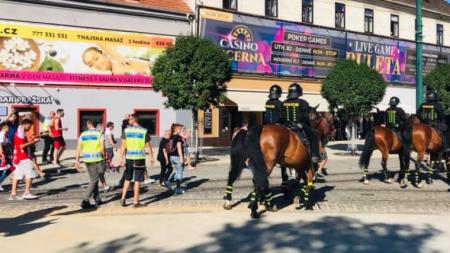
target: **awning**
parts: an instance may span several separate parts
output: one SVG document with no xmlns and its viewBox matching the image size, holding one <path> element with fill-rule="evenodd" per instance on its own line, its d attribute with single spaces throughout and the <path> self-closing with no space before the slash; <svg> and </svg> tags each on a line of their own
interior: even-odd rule
<svg viewBox="0 0 450 253">
<path fill-rule="evenodd" d="M 237 91 L 227 91 L 226 97 L 238 106 L 238 111 L 246 112 L 247 111 L 257 112 L 261 112 L 265 111 L 265 103 L 268 98 L 268 92 L 248 91 Z M 301 97 L 304 99 L 313 107 L 319 105 L 318 111 L 328 111 L 328 103 L 320 94 L 316 93 L 306 93 Z M 284 100 L 287 94 L 283 93 L 280 100 Z"/>
</svg>

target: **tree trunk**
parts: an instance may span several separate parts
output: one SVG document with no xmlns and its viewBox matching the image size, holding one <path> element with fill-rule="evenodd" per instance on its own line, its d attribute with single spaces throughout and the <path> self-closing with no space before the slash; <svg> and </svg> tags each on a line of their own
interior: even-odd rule
<svg viewBox="0 0 450 253">
<path fill-rule="evenodd" d="M 197 164 L 199 159 L 199 153 L 200 149 L 199 144 L 199 137 L 198 118 L 198 114 L 197 110 L 192 110 L 193 127 L 194 127 L 193 131 L 194 139 L 195 145 L 194 143 L 195 148 L 195 152 L 194 163 Z"/>
</svg>

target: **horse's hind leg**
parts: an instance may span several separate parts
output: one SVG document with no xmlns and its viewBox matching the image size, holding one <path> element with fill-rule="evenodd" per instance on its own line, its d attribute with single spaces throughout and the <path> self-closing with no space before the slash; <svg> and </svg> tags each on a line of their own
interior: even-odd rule
<svg viewBox="0 0 450 253">
<path fill-rule="evenodd" d="M 420 173 L 420 167 L 422 166 L 424 155 L 423 153 L 418 153 L 417 160 L 415 163 L 414 181 L 414 185 L 418 188 L 422 188 L 422 185 Z"/>
<path fill-rule="evenodd" d="M 392 180 L 391 180 L 389 171 L 387 167 L 387 163 L 388 155 L 389 155 L 387 151 L 383 151 L 381 164 L 383 169 L 384 175 L 384 182 L 389 183 L 389 184 L 392 183 Z"/>
<path fill-rule="evenodd" d="M 258 205 L 257 198 L 256 187 L 255 189 L 251 194 L 250 202 L 248 206 L 251 210 L 251 218 L 255 218 L 254 219 L 261 217 L 260 216 L 257 210 L 258 210 Z"/>
<path fill-rule="evenodd" d="M 433 182 L 433 172 L 435 165 L 436 167 L 436 162 L 439 158 L 438 159 L 439 155 L 437 154 L 434 153 L 430 154 L 430 164 L 431 165 L 427 166 L 427 174 L 426 183 L 428 184 L 432 184 Z"/>
<path fill-rule="evenodd" d="M 303 178 L 305 182 L 304 184 L 300 189 L 299 193 L 301 202 L 300 203 L 299 209 L 305 207 L 306 210 L 312 210 L 314 205 L 314 201 L 311 196 L 311 194 L 313 187 L 313 183 L 314 173 L 312 169 L 309 170 L 303 173 L 302 178 Z"/>
</svg>

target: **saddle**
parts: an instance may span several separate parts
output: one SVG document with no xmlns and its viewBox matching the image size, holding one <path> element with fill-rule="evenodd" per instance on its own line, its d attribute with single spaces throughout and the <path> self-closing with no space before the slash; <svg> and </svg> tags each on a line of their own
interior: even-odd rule
<svg viewBox="0 0 450 253">
<path fill-rule="evenodd" d="M 289 129 L 294 132 L 305 145 L 309 147 L 309 142 L 308 137 L 307 137 L 305 132 L 301 123 L 290 123 L 287 125 L 288 129 Z"/>
</svg>

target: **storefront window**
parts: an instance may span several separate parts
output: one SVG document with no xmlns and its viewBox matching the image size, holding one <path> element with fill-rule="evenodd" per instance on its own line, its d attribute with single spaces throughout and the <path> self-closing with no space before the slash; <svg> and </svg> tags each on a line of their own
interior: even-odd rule
<svg viewBox="0 0 450 253">
<path fill-rule="evenodd" d="M 313 23 L 313 0 L 303 0 L 302 3 L 302 22 L 309 23 Z"/>
<path fill-rule="evenodd" d="M 92 120 L 96 122 L 97 124 L 101 123 L 104 124 L 105 122 L 105 115 L 106 111 L 103 109 L 80 109 L 79 112 L 79 120 L 78 118 L 79 126 L 79 134 L 84 131 L 87 130 L 86 124 L 87 120 Z"/>
<path fill-rule="evenodd" d="M 135 112 L 139 118 L 140 120 L 140 125 L 145 128 L 147 129 L 151 136 L 152 135 L 158 135 L 158 111 L 156 110 L 135 110 Z"/>
<path fill-rule="evenodd" d="M 238 0 L 223 0 L 223 8 L 226 9 L 237 10 L 237 4 Z"/>
<path fill-rule="evenodd" d="M 374 17 L 373 10 L 371 9 L 365 9 L 365 15 L 364 22 L 365 32 L 368 33 L 373 33 L 374 21 L 373 23 Z"/>
<path fill-rule="evenodd" d="M 345 4 L 339 3 L 335 3 L 335 24 L 336 28 L 346 29 L 345 28 Z"/>
<path fill-rule="evenodd" d="M 203 130 L 204 134 L 212 134 L 212 114 L 211 110 L 208 110 L 204 111 L 204 119 L 203 125 L 204 129 Z"/>
</svg>

